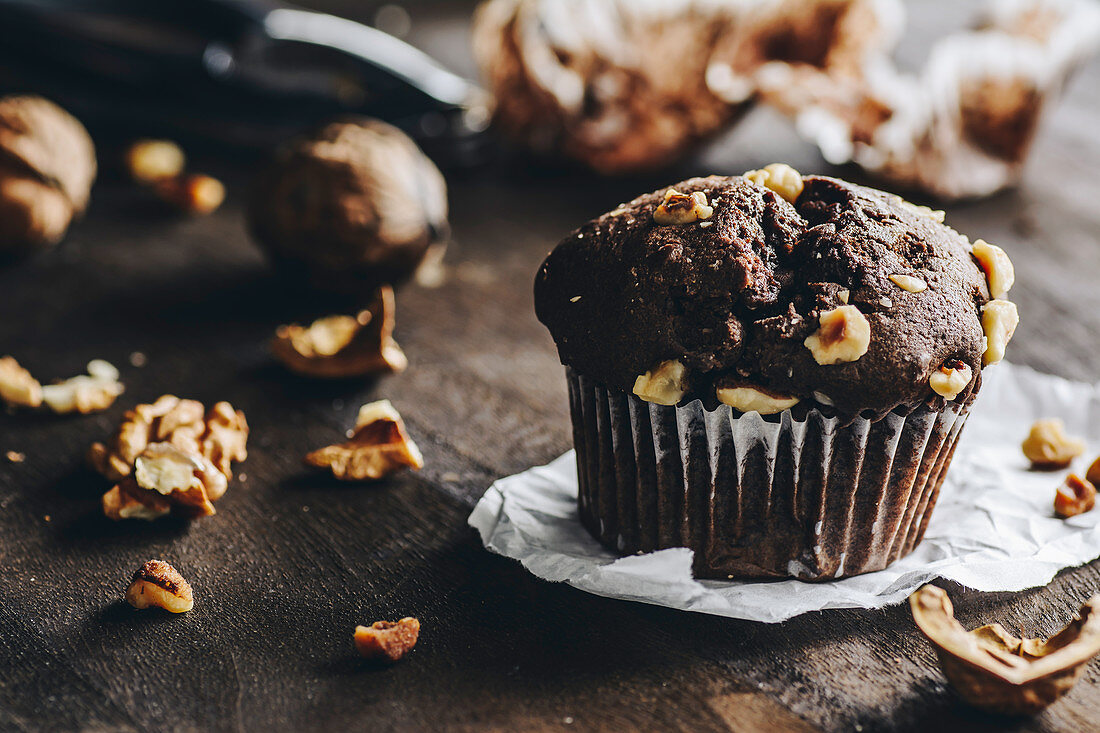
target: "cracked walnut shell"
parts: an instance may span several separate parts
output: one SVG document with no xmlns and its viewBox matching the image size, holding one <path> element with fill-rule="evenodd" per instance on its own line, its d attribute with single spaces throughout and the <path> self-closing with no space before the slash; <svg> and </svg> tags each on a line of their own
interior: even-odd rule
<svg viewBox="0 0 1100 733">
<path fill-rule="evenodd" d="M 193 591 L 190 585 L 174 567 L 166 562 L 158 560 L 148 560 L 134 574 L 131 583 L 126 592 L 125 598 L 130 605 L 139 610 L 151 607 L 158 607 L 173 613 L 182 613 L 192 610 L 194 604 Z"/>
<path fill-rule="evenodd" d="M 1089 661 L 1100 652 L 1100 595 L 1091 597 L 1081 608 L 1076 618 L 1060 632 L 1046 640 L 1018 638 L 1010 634 L 999 624 L 986 625 L 968 632 L 954 618 L 952 605 L 945 591 L 927 584 L 909 597 L 914 621 L 933 646 L 945 675 L 962 698 L 975 707 L 1001 714 L 1036 714 L 1069 691 L 1083 673 Z"/>
<path fill-rule="evenodd" d="M 329 468 L 338 480 L 370 480 L 379 479 L 403 468 L 420 469 L 423 465 L 423 458 L 418 448 L 408 434 L 400 415 L 388 400 L 381 400 L 361 406 L 359 411 L 354 432 L 348 442 L 329 446 L 309 453 L 305 458 L 306 464 L 321 468 Z"/>
<path fill-rule="evenodd" d="M 278 327 L 271 347 L 274 354 L 288 369 L 304 376 L 320 378 L 348 378 L 388 372 L 393 373 L 404 371 L 408 360 L 392 335 L 395 323 L 395 302 L 393 288 L 387 285 L 380 288 L 370 306 L 355 316 L 337 315 L 319 319 L 307 327 L 292 324 Z"/>
<path fill-rule="evenodd" d="M 378 621 L 370 626 L 357 626 L 354 633 L 354 641 L 357 649 L 364 658 L 392 662 L 400 660 L 415 647 L 419 637 L 420 623 L 415 617 L 406 617 L 396 622 Z"/>
<path fill-rule="evenodd" d="M 249 429 L 243 413 L 234 410 L 228 402 L 218 402 L 207 412 L 201 402 L 163 394 L 155 403 L 138 405 L 124 414 L 122 422 L 108 444 L 96 443 L 90 447 L 88 457 L 91 464 L 100 474 L 113 481 L 120 481 L 131 473 L 136 459 L 151 443 L 168 443 L 184 451 L 207 459 L 228 479 L 232 478 L 232 462 L 244 460 L 247 456 L 246 445 Z"/>
<path fill-rule="evenodd" d="M 0 254 L 17 255 L 54 244 L 63 237 L 72 220 L 82 214 L 87 206 L 92 183 L 96 174 L 96 161 L 93 143 L 85 128 L 70 114 L 52 102 L 37 96 L 17 95 L 0 98 Z"/>
</svg>

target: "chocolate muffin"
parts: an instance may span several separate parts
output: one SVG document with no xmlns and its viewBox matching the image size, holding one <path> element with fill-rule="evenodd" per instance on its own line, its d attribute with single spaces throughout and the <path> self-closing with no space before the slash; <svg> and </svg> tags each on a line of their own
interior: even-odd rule
<svg viewBox="0 0 1100 733">
<path fill-rule="evenodd" d="M 603 544 L 624 553 L 683 546 L 694 549 L 696 577 L 796 577 L 815 581 L 877 570 L 911 551 L 920 542 L 964 421 L 981 384 L 982 368 L 1001 359 L 1017 323 L 1016 307 L 1004 298 L 1014 279 L 1011 263 L 1001 249 L 980 240 L 973 243 L 943 223 L 943 214 L 880 191 L 822 176 L 803 176 L 779 163 L 741 176 L 691 179 L 624 204 L 568 235 L 545 260 L 534 283 L 537 315 L 551 332 L 567 370 L 580 485 L 579 506 L 582 522 Z"/>
</svg>

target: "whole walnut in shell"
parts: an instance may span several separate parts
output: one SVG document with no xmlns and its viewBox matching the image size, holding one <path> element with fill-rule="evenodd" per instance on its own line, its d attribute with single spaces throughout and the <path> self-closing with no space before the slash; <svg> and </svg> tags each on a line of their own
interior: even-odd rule
<svg viewBox="0 0 1100 733">
<path fill-rule="evenodd" d="M 16 256 L 57 243 L 64 235 L 73 219 L 81 215 L 87 207 L 91 186 L 96 174 L 96 158 L 92 140 L 79 121 L 56 104 L 36 96 L 14 95 L 0 98 L 0 256 Z"/>
<path fill-rule="evenodd" d="M 448 233 L 446 185 L 440 172 L 408 136 L 394 127 L 371 118 L 331 123 L 314 134 L 290 142 L 277 153 L 273 166 L 257 180 L 248 210 L 250 229 L 275 265 L 293 280 L 302 280 L 318 290 L 370 299 L 380 285 L 400 283 L 411 277 L 432 245 L 442 246 Z"/>
</svg>

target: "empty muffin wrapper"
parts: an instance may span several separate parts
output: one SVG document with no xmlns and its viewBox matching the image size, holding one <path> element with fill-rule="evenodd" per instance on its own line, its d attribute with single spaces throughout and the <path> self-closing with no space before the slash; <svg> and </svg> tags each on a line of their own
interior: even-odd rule
<svg viewBox="0 0 1100 733">
<path fill-rule="evenodd" d="M 983 374 L 982 390 L 957 445 L 955 455 L 922 542 L 910 554 L 879 571 L 833 581 L 810 583 L 797 580 L 696 580 L 692 573 L 693 552 L 682 547 L 622 557 L 602 547 L 583 527 L 578 516 L 576 459 L 572 450 L 551 463 L 495 482 L 468 518 L 489 550 L 518 560 L 536 576 L 608 597 L 757 621 L 778 622 L 806 612 L 837 608 L 877 608 L 904 600 L 916 587 L 940 577 L 981 591 L 1015 591 L 1046 584 L 1058 571 L 1100 557 L 1100 508 L 1066 520 L 1054 517 L 1052 504 L 1055 491 L 1065 472 L 1031 472 L 1019 446 L 1032 422 L 1041 417 L 1062 417 L 1070 433 L 1086 437 L 1090 447 L 1081 462 L 1100 449 L 1100 427 L 1089 417 L 1100 410 L 1100 387 L 1062 379 L 1004 363 Z"/>
</svg>

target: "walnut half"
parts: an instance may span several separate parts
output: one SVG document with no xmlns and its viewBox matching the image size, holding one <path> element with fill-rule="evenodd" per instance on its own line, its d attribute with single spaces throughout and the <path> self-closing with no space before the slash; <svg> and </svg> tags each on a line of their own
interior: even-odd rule
<svg viewBox="0 0 1100 733">
<path fill-rule="evenodd" d="M 213 515 L 215 511 L 212 501 L 219 499 L 226 491 L 228 480 L 210 461 L 199 454 L 185 451 L 168 443 L 150 444 L 136 459 L 133 472 L 103 496 L 102 502 L 105 515 L 114 520 L 137 518 L 151 520 L 172 512 L 192 518 Z"/>
<path fill-rule="evenodd" d="M 407 358 L 392 336 L 395 322 L 395 303 L 393 287 L 386 285 L 379 289 L 369 307 L 355 316 L 335 315 L 316 320 L 307 328 L 296 324 L 279 326 L 271 347 L 275 356 L 291 371 L 308 377 L 341 379 L 388 372 L 394 373 L 403 371 L 407 366 Z"/>
<path fill-rule="evenodd" d="M 999 624 L 986 625 L 968 632 L 954 618 L 952 605 L 945 591 L 927 584 L 909 597 L 914 621 L 934 647 L 945 675 L 963 699 L 975 707 L 1002 714 L 1036 714 L 1069 691 L 1082 674 L 1089 661 L 1100 652 L 1100 595 L 1095 595 L 1084 604 L 1075 619 L 1060 632 L 1046 640 L 1018 638 L 1010 634 Z"/>
<path fill-rule="evenodd" d="M 312 452 L 305 457 L 305 462 L 313 467 L 329 468 L 338 480 L 370 480 L 379 479 L 403 468 L 420 469 L 423 465 L 423 458 L 418 448 L 406 431 L 402 418 L 387 399 L 364 405 L 360 408 L 354 433 L 347 442 L 325 447 Z"/>
<path fill-rule="evenodd" d="M 207 412 L 201 402 L 164 395 L 151 404 L 140 404 L 125 413 L 121 424 L 107 444 L 95 442 L 89 450 L 88 460 L 97 471 L 112 481 L 120 481 L 131 473 L 136 459 L 151 443 L 168 443 L 186 452 L 200 456 L 212 462 L 227 479 L 232 479 L 231 463 L 247 458 L 246 445 L 249 429 L 243 413 L 235 410 L 228 402 L 218 402 Z"/>
</svg>

